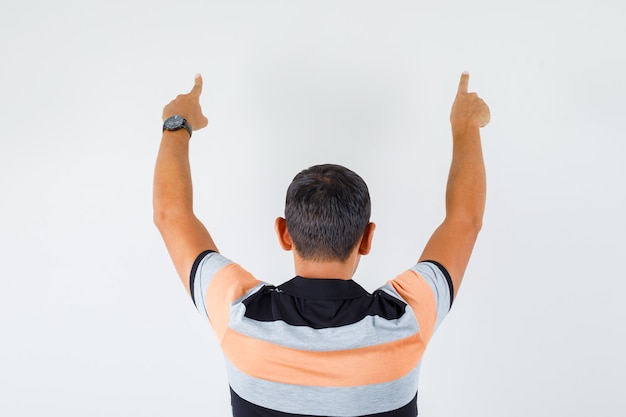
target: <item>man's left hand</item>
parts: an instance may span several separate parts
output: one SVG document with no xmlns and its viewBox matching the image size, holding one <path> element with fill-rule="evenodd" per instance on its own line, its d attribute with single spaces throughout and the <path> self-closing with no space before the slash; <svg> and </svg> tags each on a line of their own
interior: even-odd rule
<svg viewBox="0 0 626 417">
<path fill-rule="evenodd" d="M 208 125 L 208 119 L 203 115 L 199 100 L 202 90 L 203 81 L 201 75 L 196 74 L 194 85 L 190 93 L 178 95 L 177 97 L 164 107 L 162 117 L 164 122 L 169 116 L 179 115 L 185 118 L 194 131 L 200 130 Z"/>
</svg>

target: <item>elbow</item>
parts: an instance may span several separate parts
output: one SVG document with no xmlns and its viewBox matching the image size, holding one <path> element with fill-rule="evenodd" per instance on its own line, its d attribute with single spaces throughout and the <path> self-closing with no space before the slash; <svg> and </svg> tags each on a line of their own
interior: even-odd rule
<svg viewBox="0 0 626 417">
<path fill-rule="evenodd" d="M 468 231 L 469 231 L 477 236 L 481 230 L 483 225 L 483 216 L 481 211 L 480 213 L 476 213 L 467 215 L 463 220 Z"/>
<path fill-rule="evenodd" d="M 482 218 L 470 218 L 461 220 L 460 230 L 464 230 L 467 235 L 477 238 L 482 228 Z"/>
<path fill-rule="evenodd" d="M 152 200 L 153 212 L 153 222 L 156 227 L 160 229 L 167 218 L 167 214 L 168 210 L 164 200 L 155 193 Z"/>
<path fill-rule="evenodd" d="M 191 219 L 195 219 L 195 216 L 192 210 L 186 207 L 172 206 L 165 206 L 155 205 L 153 211 L 153 223 L 161 232 L 164 230 L 183 223 Z"/>
<path fill-rule="evenodd" d="M 162 230 L 165 226 L 167 224 L 168 220 L 170 217 L 167 212 L 166 210 L 160 209 L 155 208 L 153 211 L 153 222 L 157 229 Z"/>
<path fill-rule="evenodd" d="M 167 208 L 154 206 L 156 207 L 153 210 L 153 222 L 157 229 L 162 230 L 167 227 L 167 225 L 173 223 L 171 222 L 175 222 L 178 215 L 175 211 Z"/>
<path fill-rule="evenodd" d="M 482 214 L 478 216 L 473 217 L 475 218 L 470 219 L 470 226 L 475 232 L 477 234 L 481 231 L 483 224 L 483 218 Z"/>
<path fill-rule="evenodd" d="M 166 218 L 165 214 L 161 211 L 154 210 L 153 213 L 153 222 L 156 227 L 160 230 L 165 221 L 165 217 Z"/>
<path fill-rule="evenodd" d="M 186 205 L 181 203 L 175 199 L 169 198 L 165 198 L 164 196 L 155 194 L 152 201 L 153 209 L 153 224 L 160 230 L 173 222 L 175 222 L 188 211 L 192 211 Z"/>
<path fill-rule="evenodd" d="M 446 221 L 452 224 L 457 224 L 458 230 L 462 230 L 466 233 L 474 236 L 478 236 L 482 228 L 483 222 L 483 218 L 482 214 L 478 215 L 479 214 L 474 215 L 466 214 L 460 215 L 458 214 L 454 215 L 455 214 L 446 216 Z"/>
<path fill-rule="evenodd" d="M 475 233 L 476 235 L 481 231 L 483 224 L 484 208 L 485 210 L 484 202 L 480 204 L 476 203 L 472 204 L 453 204 L 452 202 L 448 202 L 446 209 L 446 219 L 456 224 L 460 227 L 469 232 Z"/>
</svg>

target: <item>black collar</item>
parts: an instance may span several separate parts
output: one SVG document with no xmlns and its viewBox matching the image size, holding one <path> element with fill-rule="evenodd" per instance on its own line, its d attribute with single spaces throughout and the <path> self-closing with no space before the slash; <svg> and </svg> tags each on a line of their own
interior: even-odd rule
<svg viewBox="0 0 626 417">
<path fill-rule="evenodd" d="M 353 280 L 333 279 L 321 279 L 305 278 L 297 276 L 277 287 L 281 291 L 298 298 L 318 299 L 339 300 L 345 300 L 371 295 Z"/>
</svg>

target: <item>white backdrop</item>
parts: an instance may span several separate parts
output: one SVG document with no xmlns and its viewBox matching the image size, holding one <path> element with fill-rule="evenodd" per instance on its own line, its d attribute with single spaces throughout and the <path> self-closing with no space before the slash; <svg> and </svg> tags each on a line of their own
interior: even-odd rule
<svg viewBox="0 0 626 417">
<path fill-rule="evenodd" d="M 484 226 L 457 301 L 426 354 L 420 386 L 420 416 L 622 416 L 624 412 L 625 326 L 623 258 L 625 223 L 625 29 L 618 1 L 517 3 L 392 1 L 77 1 L 14 1 L 2 6 L 0 33 L 0 202 L 0 416 L 142 416 L 229 415 L 228 391 L 221 353 L 207 322 L 195 311 L 175 273 L 151 217 L 151 178 L 160 136 L 162 107 L 174 96 L 191 88 L 196 71 L 205 76 L 202 104 L 211 124 L 192 139 L 192 159 L 197 211 L 223 253 L 267 281 L 277 284 L 293 276 L 290 254 L 280 250 L 273 233 L 273 219 L 281 214 L 286 185 L 300 169 L 322 162 L 340 163 L 359 172 L 369 184 L 377 230 L 372 253 L 363 259 L 355 279 L 370 291 L 413 263 L 443 215 L 443 197 L 451 150 L 448 116 L 461 71 L 470 70 L 470 85 L 492 108 L 492 123 L 482 131 L 488 175 L 488 199 Z"/>
</svg>

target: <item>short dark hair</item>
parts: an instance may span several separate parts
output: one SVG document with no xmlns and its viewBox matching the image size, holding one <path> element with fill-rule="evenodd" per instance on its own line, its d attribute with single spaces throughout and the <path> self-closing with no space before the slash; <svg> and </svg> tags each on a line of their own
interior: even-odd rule
<svg viewBox="0 0 626 417">
<path fill-rule="evenodd" d="M 294 248 L 303 259 L 327 261 L 334 260 L 345 261 L 359 242 L 370 219 L 371 209 L 370 195 L 365 181 L 356 173 L 342 166 L 333 164 L 314 165 L 298 173 L 294 178 L 287 190 L 285 212 L 287 226 Z"/>
</svg>

